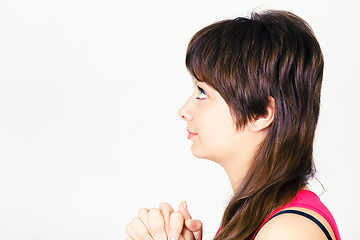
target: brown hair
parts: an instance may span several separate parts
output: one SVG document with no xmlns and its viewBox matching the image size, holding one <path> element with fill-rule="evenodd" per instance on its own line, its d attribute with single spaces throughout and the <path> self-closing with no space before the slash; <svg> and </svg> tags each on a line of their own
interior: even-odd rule
<svg viewBox="0 0 360 240">
<path fill-rule="evenodd" d="M 267 135 L 256 153 L 249 170 L 242 183 L 235 192 L 224 213 L 221 225 L 221 230 L 214 240 L 251 239 L 268 214 L 275 209 L 289 202 L 314 174 L 315 170 L 312 157 L 314 135 L 319 113 L 321 84 L 323 71 L 323 56 L 319 45 L 310 27 L 304 20 L 289 12 L 272 10 L 259 13 L 252 13 L 250 18 L 238 18 L 231 20 L 220 21 L 204 28 L 195 34 L 189 44 L 186 57 L 186 65 L 191 74 L 197 79 L 205 82 L 217 90 L 229 106 L 239 130 L 250 121 L 266 114 L 270 96 L 275 100 L 275 115 Z"/>
</svg>

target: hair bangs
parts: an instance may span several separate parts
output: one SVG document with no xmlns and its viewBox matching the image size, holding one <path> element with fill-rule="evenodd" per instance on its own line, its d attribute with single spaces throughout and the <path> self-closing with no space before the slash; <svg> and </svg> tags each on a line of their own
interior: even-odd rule
<svg viewBox="0 0 360 240">
<path fill-rule="evenodd" d="M 199 81 L 204 82 L 208 84 L 217 90 L 219 82 L 216 80 L 220 78 L 220 72 L 216 70 L 219 63 L 219 55 L 221 44 L 221 40 L 224 30 L 224 26 L 229 20 L 224 21 L 215 23 L 201 30 L 195 34 L 189 43 L 187 50 L 186 59 L 186 66 L 188 70 L 193 77 Z"/>
</svg>

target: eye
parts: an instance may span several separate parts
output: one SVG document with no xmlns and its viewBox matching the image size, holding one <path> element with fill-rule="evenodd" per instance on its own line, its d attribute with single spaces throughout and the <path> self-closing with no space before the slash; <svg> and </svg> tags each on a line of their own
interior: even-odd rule
<svg viewBox="0 0 360 240">
<path fill-rule="evenodd" d="M 204 90 L 198 86 L 197 87 L 200 93 L 198 97 L 196 97 L 196 99 L 201 100 L 208 98 L 207 97 L 207 96 Z"/>
</svg>

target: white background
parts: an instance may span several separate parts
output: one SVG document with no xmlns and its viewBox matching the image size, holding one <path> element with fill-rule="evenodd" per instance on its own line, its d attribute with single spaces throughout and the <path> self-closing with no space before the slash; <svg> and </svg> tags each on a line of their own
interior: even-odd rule
<svg viewBox="0 0 360 240">
<path fill-rule="evenodd" d="M 325 58 L 325 69 L 322 94 L 322 106 L 314 153 L 320 182 L 325 186 L 325 192 L 321 197 L 336 219 L 343 239 L 355 239 L 358 235 L 360 186 L 359 173 L 359 85 L 360 49 L 358 5 L 357 0 L 329 1 L 304 0 L 300 1 L 279 0 L 259 1 L 176 1 L 62 0 L 0 0 L 0 239 L 37 239 L 124 239 L 126 235 L 124 229 L 140 207 L 157 207 L 160 202 L 167 201 L 176 207 L 181 200 L 187 200 L 190 213 L 204 222 L 204 239 L 211 239 L 217 230 L 225 206 L 231 195 L 230 183 L 221 167 L 209 161 L 194 158 L 190 151 L 190 143 L 186 138 L 185 123 L 178 118 L 177 111 L 192 91 L 191 78 L 184 65 L 185 49 L 192 35 L 204 26 L 221 19 L 247 15 L 252 11 L 272 8 L 292 11 L 305 19 L 312 27 L 322 47 Z M 315 181 L 311 185 L 314 191 L 321 195 L 321 185 Z"/>
</svg>

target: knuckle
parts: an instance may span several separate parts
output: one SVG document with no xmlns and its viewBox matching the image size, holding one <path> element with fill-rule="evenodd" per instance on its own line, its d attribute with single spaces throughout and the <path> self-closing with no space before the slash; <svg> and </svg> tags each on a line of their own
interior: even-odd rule
<svg viewBox="0 0 360 240">
<path fill-rule="evenodd" d="M 170 204 L 166 203 L 167 202 L 162 202 L 161 204 L 160 202 L 159 209 L 170 209 L 171 208 Z"/>
<path fill-rule="evenodd" d="M 153 208 L 149 210 L 148 213 L 148 218 L 151 219 L 157 219 L 162 216 L 159 209 L 155 208 Z"/>
<path fill-rule="evenodd" d="M 152 214 L 157 212 L 160 210 L 156 208 L 151 208 L 149 211 L 149 213 L 153 213 Z"/>
<path fill-rule="evenodd" d="M 159 209 L 161 213 L 164 217 L 166 219 L 168 219 L 169 218 L 171 213 L 174 212 L 173 208 L 169 204 L 164 202 L 165 203 L 161 203 L 159 206 Z"/>
<path fill-rule="evenodd" d="M 140 219 L 138 217 L 134 217 L 131 221 L 131 223 L 132 225 L 137 224 Z"/>
<path fill-rule="evenodd" d="M 146 208 L 142 208 L 138 210 L 138 216 L 143 216 L 148 214 L 149 210 Z"/>
<path fill-rule="evenodd" d="M 158 209 L 154 208 L 149 211 L 148 218 L 148 222 L 151 234 L 155 233 L 155 234 L 159 232 L 161 233 L 164 232 L 164 219 L 161 213 Z"/>
<path fill-rule="evenodd" d="M 173 207 L 168 203 L 164 202 L 160 204 L 159 207 L 160 211 L 164 214 L 170 214 L 171 212 L 175 212 L 174 211 Z"/>
</svg>

